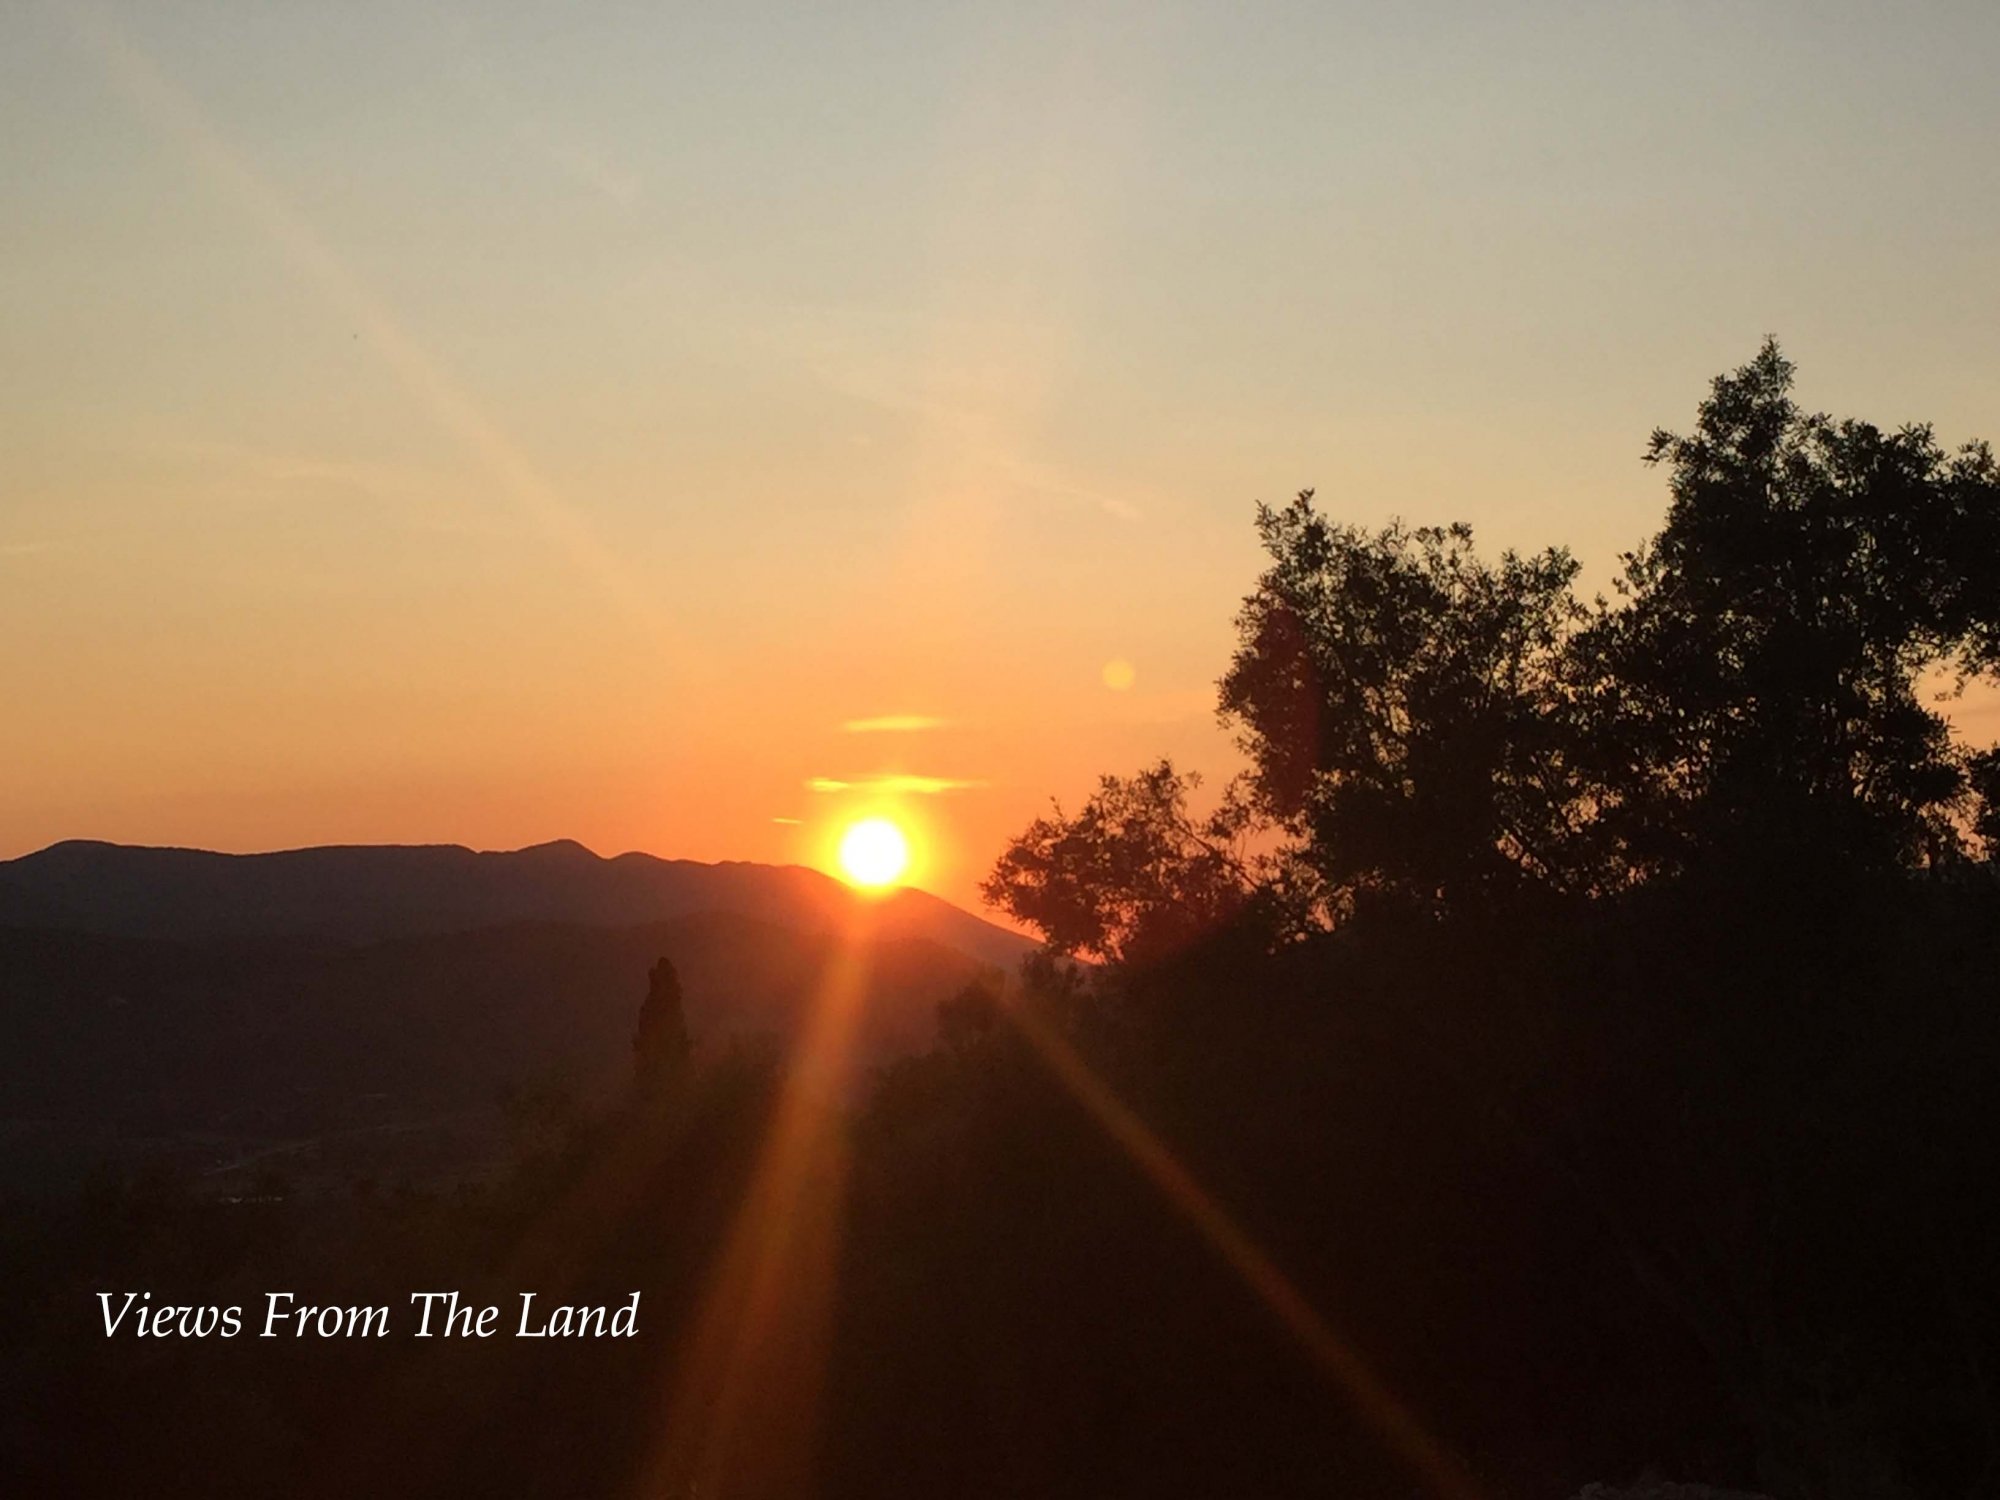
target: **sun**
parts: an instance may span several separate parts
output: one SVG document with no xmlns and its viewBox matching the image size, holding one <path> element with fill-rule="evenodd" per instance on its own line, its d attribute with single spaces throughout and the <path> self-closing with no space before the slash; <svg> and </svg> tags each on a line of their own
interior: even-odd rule
<svg viewBox="0 0 2000 1500">
<path fill-rule="evenodd" d="M 854 822 L 844 833 L 839 844 L 838 858 L 841 869 L 850 882 L 863 888 L 882 888 L 895 883 L 908 867 L 910 856 L 908 840 L 896 824 L 885 818 L 873 817 Z"/>
</svg>

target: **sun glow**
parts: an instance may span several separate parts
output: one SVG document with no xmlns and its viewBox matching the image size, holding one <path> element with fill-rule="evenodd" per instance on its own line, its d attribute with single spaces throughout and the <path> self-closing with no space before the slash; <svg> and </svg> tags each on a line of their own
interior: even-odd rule
<svg viewBox="0 0 2000 1500">
<path fill-rule="evenodd" d="M 851 883 L 864 888 L 882 888 L 896 882 L 908 868 L 910 857 L 908 840 L 897 825 L 884 817 L 862 819 L 850 826 L 842 836 L 838 851 L 839 867 Z"/>
</svg>

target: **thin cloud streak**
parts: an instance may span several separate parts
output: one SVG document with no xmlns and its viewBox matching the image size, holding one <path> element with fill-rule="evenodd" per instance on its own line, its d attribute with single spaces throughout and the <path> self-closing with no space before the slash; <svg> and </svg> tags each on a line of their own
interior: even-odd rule
<svg viewBox="0 0 2000 1500">
<path fill-rule="evenodd" d="M 528 119 L 518 127 L 522 139 L 550 164 L 568 178 L 629 211 L 639 202 L 643 185 L 637 174 L 625 170 L 598 153 L 540 120 Z"/>
<path fill-rule="evenodd" d="M 959 791 L 981 789 L 991 784 L 984 780 L 949 778 L 902 774 L 887 774 L 853 780 L 824 777 L 812 777 L 806 784 L 812 792 L 826 794 L 858 791 L 888 795 L 935 795 Z"/>
<path fill-rule="evenodd" d="M 891 715 L 847 720 L 842 726 L 844 732 L 853 734 L 922 732 L 946 727 L 948 721 L 938 717 L 912 714 L 908 715 Z"/>
</svg>

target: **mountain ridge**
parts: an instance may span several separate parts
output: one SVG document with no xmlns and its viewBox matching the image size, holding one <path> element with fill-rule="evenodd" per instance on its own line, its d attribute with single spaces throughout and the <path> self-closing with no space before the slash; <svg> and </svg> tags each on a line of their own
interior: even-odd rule
<svg viewBox="0 0 2000 1500">
<path fill-rule="evenodd" d="M 318 937 L 358 941 L 466 931 L 521 921 L 552 921 L 616 927 L 711 911 L 748 915 L 808 933 L 842 929 L 866 912 L 870 928 L 886 937 L 924 937 L 986 963 L 1011 968 L 1035 946 L 1030 940 L 930 893 L 909 886 L 883 897 L 864 896 L 811 867 L 741 861 L 703 862 L 630 851 L 606 857 L 569 838 L 511 850 L 476 850 L 461 844 L 352 844 L 242 853 L 73 838 L 0 863 L 0 923 L 118 936 L 179 938 Z"/>
</svg>

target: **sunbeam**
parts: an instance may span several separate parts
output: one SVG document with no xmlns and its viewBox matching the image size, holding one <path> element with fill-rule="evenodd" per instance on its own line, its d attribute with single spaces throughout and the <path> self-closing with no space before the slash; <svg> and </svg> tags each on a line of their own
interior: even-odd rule
<svg viewBox="0 0 2000 1500">
<path fill-rule="evenodd" d="M 633 1495 L 690 1494 L 754 1497 L 798 1495 L 809 1487 L 832 1333 L 837 1263 L 849 1163 L 839 1110 L 850 1079 L 853 1040 L 868 977 L 867 948 L 872 936 L 873 911 L 862 904 L 837 944 L 814 995 L 805 1032 L 790 1064 L 766 1139 L 677 1361 L 662 1422 Z"/>
<path fill-rule="evenodd" d="M 1342 1391 L 1386 1445 L 1423 1478 L 1434 1493 L 1450 1500 L 1482 1500 L 1482 1492 L 1461 1464 L 1430 1434 L 1414 1412 L 1399 1400 L 1217 1200 L 1203 1188 L 1154 1131 L 1103 1082 L 1061 1034 L 1037 1017 L 1030 1005 L 1013 1004 L 1006 1013 L 1062 1085 L 1187 1222 L 1193 1226 L 1309 1356 L 1326 1377 Z"/>
<path fill-rule="evenodd" d="M 709 669 L 652 599 L 522 450 L 485 412 L 457 378 L 423 348 L 393 311 L 220 133 L 196 99 L 145 53 L 102 8 L 79 1 L 69 7 L 76 29 L 99 59 L 117 91 L 148 124 L 183 146 L 202 172 L 257 223 L 301 278 L 324 294 L 357 328 L 427 413 L 489 477 L 519 513 L 541 530 L 652 644 L 670 668 L 687 677 L 702 677 Z"/>
</svg>

